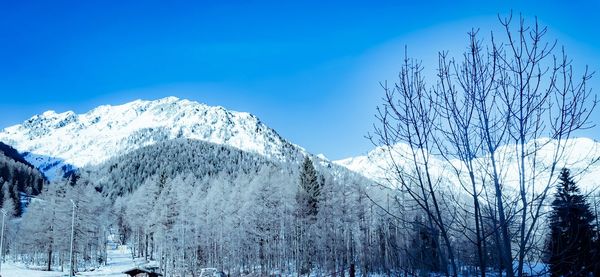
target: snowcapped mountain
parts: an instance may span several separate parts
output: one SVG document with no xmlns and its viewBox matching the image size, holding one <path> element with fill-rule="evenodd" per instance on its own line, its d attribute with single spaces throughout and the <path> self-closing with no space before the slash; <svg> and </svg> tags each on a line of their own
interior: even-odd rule
<svg viewBox="0 0 600 277">
<path fill-rule="evenodd" d="M 566 141 L 563 153 L 557 163 L 557 171 L 563 167 L 570 168 L 581 188 L 587 191 L 600 190 L 600 142 L 587 138 L 574 138 Z M 409 159 L 403 158 L 409 156 L 410 149 L 408 145 L 398 144 L 391 149 L 379 146 L 365 155 L 334 161 L 336 163 L 375 181 L 388 184 L 389 172 L 393 171 L 392 161 L 399 166 L 400 170 L 409 170 L 412 166 Z M 514 146 L 505 146 L 498 149 L 497 156 L 502 170 L 501 175 L 505 184 L 516 187 L 518 186 L 518 163 Z M 462 162 L 457 160 L 446 161 L 431 155 L 430 162 L 434 177 L 441 177 L 449 180 L 452 185 L 459 187 L 459 182 L 453 170 L 457 168 L 462 169 L 466 168 Z M 546 139 L 541 139 L 527 144 L 528 149 L 541 147 L 535 160 L 537 168 L 549 168 L 552 162 L 557 142 Z M 475 163 L 479 171 L 484 167 L 485 159 L 476 159 Z M 537 177 L 541 180 L 547 180 L 547 174 L 543 174 Z M 466 171 L 460 171 L 466 175 Z"/>
<path fill-rule="evenodd" d="M 196 102 L 174 97 L 169 97 L 153 101 L 138 100 L 121 105 L 113 106 L 108 105 L 100 106 L 84 114 L 77 114 L 71 111 L 60 113 L 49 111 L 34 116 L 20 124 L 6 128 L 0 132 L 0 140 L 14 147 L 22 152 L 26 152 L 25 157 L 29 162 L 51 175 L 57 169 L 69 165 L 80 167 L 99 164 L 112 157 L 124 154 L 140 147 L 175 138 L 188 138 L 226 145 L 279 160 L 287 160 L 305 150 L 288 142 L 264 124 L 255 116 L 249 113 L 230 111 L 218 106 L 214 107 Z"/>
</svg>

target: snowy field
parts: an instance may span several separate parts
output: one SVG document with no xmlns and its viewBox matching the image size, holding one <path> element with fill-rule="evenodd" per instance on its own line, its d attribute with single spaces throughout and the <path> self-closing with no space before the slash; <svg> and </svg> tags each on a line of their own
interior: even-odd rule
<svg viewBox="0 0 600 277">
<path fill-rule="evenodd" d="M 124 271 L 135 267 L 130 250 L 126 246 L 121 246 L 116 249 L 109 249 L 107 253 L 108 257 L 108 261 L 107 265 L 96 270 L 88 272 L 78 272 L 76 276 L 128 276 L 122 273 Z M 29 269 L 22 265 L 19 265 L 8 262 L 2 265 L 1 276 L 4 277 L 49 277 L 68 276 L 68 268 L 65 272 L 55 271 L 44 271 Z"/>
</svg>

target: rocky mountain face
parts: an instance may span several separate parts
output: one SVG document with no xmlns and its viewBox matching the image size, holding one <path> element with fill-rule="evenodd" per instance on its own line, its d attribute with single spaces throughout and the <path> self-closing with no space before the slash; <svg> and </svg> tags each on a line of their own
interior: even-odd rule
<svg viewBox="0 0 600 277">
<path fill-rule="evenodd" d="M 178 138 L 194 139 L 233 147 L 249 152 L 263 155 L 276 160 L 285 161 L 305 150 L 292 144 L 283 138 L 252 114 L 227 110 L 222 107 L 215 107 L 175 97 L 168 97 L 152 101 L 138 100 L 118 106 L 103 105 L 82 114 L 77 114 L 71 111 L 60 113 L 49 111 L 32 117 L 21 124 L 8 127 L 0 132 L 0 141 L 12 146 L 25 154 L 25 159 L 43 171 L 50 177 L 73 168 L 99 164 L 113 157 L 125 154 L 140 147 L 151 145 L 158 142 Z"/>
</svg>

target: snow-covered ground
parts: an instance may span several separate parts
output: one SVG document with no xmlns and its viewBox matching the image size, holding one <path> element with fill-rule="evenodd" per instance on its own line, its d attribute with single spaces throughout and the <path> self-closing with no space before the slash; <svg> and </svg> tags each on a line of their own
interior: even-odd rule
<svg viewBox="0 0 600 277">
<path fill-rule="evenodd" d="M 109 249 L 107 253 L 108 257 L 108 261 L 107 265 L 93 271 L 84 272 L 80 272 L 75 276 L 128 276 L 122 273 L 124 271 L 135 267 L 130 250 L 125 246 L 120 246 L 116 249 Z M 2 265 L 1 276 L 4 277 L 21 277 L 25 276 L 32 277 L 49 277 L 68 276 L 68 268 L 65 272 L 55 271 L 44 271 L 32 269 L 29 269 L 22 265 L 11 263 L 6 263 Z"/>
</svg>

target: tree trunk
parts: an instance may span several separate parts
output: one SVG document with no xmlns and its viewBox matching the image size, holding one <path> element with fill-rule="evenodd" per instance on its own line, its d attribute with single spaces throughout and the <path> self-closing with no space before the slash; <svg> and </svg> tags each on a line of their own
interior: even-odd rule
<svg viewBox="0 0 600 277">
<path fill-rule="evenodd" d="M 51 271 L 52 257 L 52 249 L 49 249 L 48 254 L 48 260 L 47 267 L 47 271 Z"/>
</svg>

